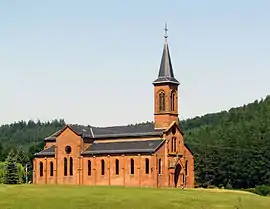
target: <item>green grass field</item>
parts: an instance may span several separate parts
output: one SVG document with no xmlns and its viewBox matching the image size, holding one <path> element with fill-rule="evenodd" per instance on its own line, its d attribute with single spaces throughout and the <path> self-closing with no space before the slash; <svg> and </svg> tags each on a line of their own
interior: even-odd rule
<svg viewBox="0 0 270 209">
<path fill-rule="evenodd" d="M 0 185 L 0 209 L 13 209 L 17 208 L 24 209 L 32 209 L 36 208 L 41 209 L 87 209 L 91 208 L 96 209 L 142 209 L 147 208 L 160 209 L 167 208 L 172 209 L 176 208 L 187 209 L 230 209 L 236 208 L 251 209 L 270 209 L 270 198 L 260 196 L 246 192 L 222 190 L 211 190 L 189 189 L 182 190 L 176 189 L 163 189 L 141 188 L 104 187 L 70 186 L 48 186 L 26 185 L 12 186 Z"/>
</svg>

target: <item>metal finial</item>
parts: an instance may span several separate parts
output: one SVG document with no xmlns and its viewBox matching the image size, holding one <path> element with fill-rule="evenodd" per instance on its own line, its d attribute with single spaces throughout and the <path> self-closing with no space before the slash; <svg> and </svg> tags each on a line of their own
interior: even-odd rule
<svg viewBox="0 0 270 209">
<path fill-rule="evenodd" d="M 168 38 L 167 31 L 168 33 L 167 23 L 166 21 L 165 26 L 165 30 L 164 28 L 165 34 L 164 36 L 166 40 Z"/>
</svg>

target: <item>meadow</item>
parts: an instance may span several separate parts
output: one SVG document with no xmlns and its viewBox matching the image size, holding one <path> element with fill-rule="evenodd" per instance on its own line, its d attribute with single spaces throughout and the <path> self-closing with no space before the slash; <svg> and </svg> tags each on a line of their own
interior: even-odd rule
<svg viewBox="0 0 270 209">
<path fill-rule="evenodd" d="M 164 189 L 142 188 L 105 187 L 73 186 L 61 186 L 57 185 L 53 186 L 46 185 L 41 186 L 33 185 L 17 185 L 13 186 L 9 185 L 0 185 L 0 209 L 59 209 L 63 208 L 68 209 L 123 209 L 144 209 L 149 208 L 160 209 L 167 208 L 174 209 L 178 208 L 185 209 L 230 209 L 234 208 L 255 209 L 270 209 L 270 198 L 246 192 L 223 190 L 187 189 L 182 190 L 176 189 Z"/>
</svg>

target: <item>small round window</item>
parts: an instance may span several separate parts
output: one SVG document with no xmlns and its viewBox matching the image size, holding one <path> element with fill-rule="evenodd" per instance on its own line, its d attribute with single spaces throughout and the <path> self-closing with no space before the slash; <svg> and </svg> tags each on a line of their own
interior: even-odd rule
<svg viewBox="0 0 270 209">
<path fill-rule="evenodd" d="M 71 147 L 70 146 L 66 146 L 65 150 L 66 154 L 70 154 L 71 152 Z"/>
</svg>

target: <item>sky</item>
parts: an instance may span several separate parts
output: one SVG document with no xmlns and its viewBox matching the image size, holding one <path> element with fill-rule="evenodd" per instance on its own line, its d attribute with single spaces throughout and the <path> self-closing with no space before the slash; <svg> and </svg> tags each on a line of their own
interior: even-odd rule
<svg viewBox="0 0 270 209">
<path fill-rule="evenodd" d="M 184 119 L 224 110 L 243 105 L 265 97 L 270 91 L 270 23 L 270 0 L 228 0 L 224 1 L 210 0 L 148 0 L 127 1 L 123 0 L 106 1 L 80 0 L 49 0 L 45 1 L 27 0 L 0 0 L 0 125 L 21 120 L 38 120 L 45 121 L 63 118 L 66 122 L 97 126 L 108 126 L 130 124 L 153 120 L 153 82 L 157 77 L 164 41 L 164 23 L 168 23 L 168 39 L 175 77 L 181 83 L 179 87 L 179 118 Z"/>
</svg>

